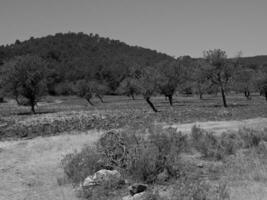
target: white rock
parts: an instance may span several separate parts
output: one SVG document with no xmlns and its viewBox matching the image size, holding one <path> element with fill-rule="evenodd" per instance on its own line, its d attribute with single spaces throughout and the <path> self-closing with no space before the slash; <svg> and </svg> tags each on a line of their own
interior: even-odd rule
<svg viewBox="0 0 267 200">
<path fill-rule="evenodd" d="M 110 183 L 114 184 L 119 183 L 122 179 L 121 174 L 116 170 L 109 170 L 103 169 L 98 171 L 93 175 L 89 176 L 84 180 L 83 185 L 85 187 L 97 185 L 101 185 Z"/>
<path fill-rule="evenodd" d="M 146 192 L 142 192 L 142 193 L 135 194 L 134 196 L 129 195 L 122 198 L 122 200 L 148 200 L 150 195 L 152 195 Z"/>
</svg>

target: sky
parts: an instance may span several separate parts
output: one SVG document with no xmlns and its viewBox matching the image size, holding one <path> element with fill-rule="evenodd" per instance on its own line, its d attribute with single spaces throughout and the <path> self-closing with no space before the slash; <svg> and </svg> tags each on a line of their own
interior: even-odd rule
<svg viewBox="0 0 267 200">
<path fill-rule="evenodd" d="M 226 51 L 229 57 L 236 56 L 240 50 L 244 56 L 267 55 L 267 28 L 266 24 L 267 16 L 267 0 L 0 0 L 0 45 L 13 43 L 16 39 L 25 40 L 31 37 L 40 37 L 48 35 L 52 35 L 58 32 L 74 32 L 97 33 L 101 36 L 120 40 L 131 45 L 136 45 L 156 50 L 170 55 L 176 57 L 185 55 L 189 55 L 193 57 L 201 57 L 204 50 L 220 48 Z"/>
</svg>

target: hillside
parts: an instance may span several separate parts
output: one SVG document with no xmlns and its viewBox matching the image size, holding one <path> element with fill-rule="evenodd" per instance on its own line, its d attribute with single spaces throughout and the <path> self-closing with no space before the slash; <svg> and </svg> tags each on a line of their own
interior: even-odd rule
<svg viewBox="0 0 267 200">
<path fill-rule="evenodd" d="M 241 62 L 249 64 L 260 65 L 267 65 L 267 55 L 261 55 L 259 56 L 249 57 L 245 57 L 241 58 Z"/>
<path fill-rule="evenodd" d="M 4 46 L 0 46 L 0 60 L 3 64 L 4 60 L 9 60 L 17 56 L 22 56 L 27 54 L 38 55 L 45 59 L 49 64 L 49 68 L 53 71 L 51 75 L 54 83 L 70 82 L 85 78 L 92 78 L 100 80 L 104 80 L 108 82 L 110 87 L 114 90 L 127 72 L 131 66 L 137 65 L 144 66 L 152 66 L 157 63 L 164 60 L 172 60 L 173 58 L 165 54 L 152 50 L 136 46 L 130 46 L 120 41 L 101 37 L 96 34 L 92 34 L 88 35 L 83 33 L 57 33 L 57 34 L 39 38 L 31 38 L 28 40 L 22 42 L 17 40 L 14 44 Z"/>
</svg>

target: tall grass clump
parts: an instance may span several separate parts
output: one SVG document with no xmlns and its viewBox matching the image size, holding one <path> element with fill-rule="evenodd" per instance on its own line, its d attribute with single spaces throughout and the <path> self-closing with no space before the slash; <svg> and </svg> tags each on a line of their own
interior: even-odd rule
<svg viewBox="0 0 267 200">
<path fill-rule="evenodd" d="M 233 154 L 240 148 L 241 148 L 242 144 L 240 141 L 240 137 L 236 134 L 228 133 L 223 133 L 222 135 L 218 136 L 217 137 L 214 133 L 206 132 L 206 131 L 195 126 L 194 126 L 191 131 L 191 141 L 192 145 L 197 151 L 201 153 L 204 158 L 209 158 L 219 160 L 223 159 L 227 156 Z"/>
<path fill-rule="evenodd" d="M 258 131 L 251 129 L 245 128 L 240 130 L 239 130 L 238 134 L 242 140 L 243 142 L 243 146 L 244 148 L 248 148 L 257 147 L 259 145 L 260 141 L 267 141 L 267 131 Z"/>
<path fill-rule="evenodd" d="M 83 181 L 87 176 L 96 172 L 97 168 L 97 164 L 101 158 L 100 154 L 97 152 L 95 147 L 85 146 L 80 152 L 76 151 L 72 153 L 66 155 L 61 162 L 64 172 L 68 179 L 75 185 L 77 185 Z"/>
</svg>

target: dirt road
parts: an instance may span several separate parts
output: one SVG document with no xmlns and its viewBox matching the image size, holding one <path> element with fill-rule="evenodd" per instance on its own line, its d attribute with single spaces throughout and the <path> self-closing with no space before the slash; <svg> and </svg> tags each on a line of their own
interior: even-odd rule
<svg viewBox="0 0 267 200">
<path fill-rule="evenodd" d="M 184 133 L 189 133 L 194 125 L 208 131 L 214 132 L 218 134 L 225 132 L 232 131 L 237 131 L 242 128 L 248 128 L 258 130 L 262 130 L 266 128 L 267 128 L 267 118 L 253 118 L 255 119 L 251 119 L 236 121 L 233 120 L 229 121 L 215 121 L 199 122 L 182 124 L 166 125 L 164 125 L 165 128 L 169 127 L 176 128 L 178 132 L 179 131 L 183 132 Z"/>
</svg>

